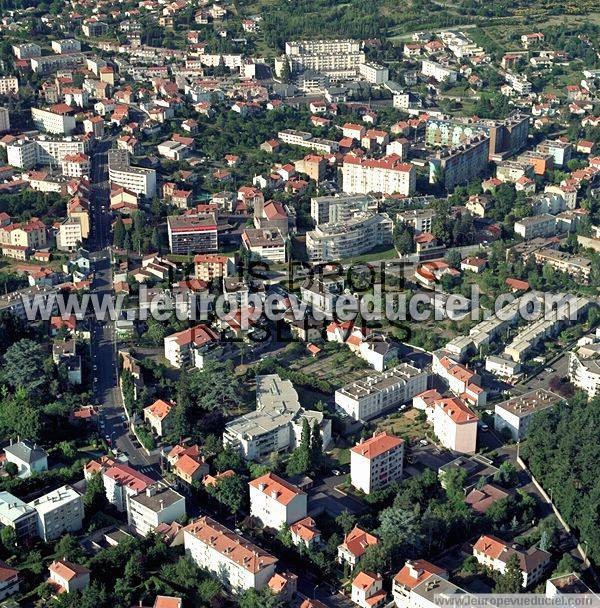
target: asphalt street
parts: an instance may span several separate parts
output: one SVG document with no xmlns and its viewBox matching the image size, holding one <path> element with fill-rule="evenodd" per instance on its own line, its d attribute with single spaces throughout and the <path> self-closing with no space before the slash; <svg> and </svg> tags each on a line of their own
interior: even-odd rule
<svg viewBox="0 0 600 608">
<path fill-rule="evenodd" d="M 101 321 L 94 315 L 91 320 L 92 328 L 92 338 L 91 345 L 93 376 L 92 381 L 93 399 L 100 407 L 100 424 L 102 433 L 111 447 L 127 455 L 130 464 L 152 477 L 158 478 L 159 471 L 156 465 L 157 459 L 151 459 L 129 434 L 127 420 L 118 385 L 117 342 L 114 321 L 108 317 Z M 107 151 L 112 146 L 112 138 L 108 138 L 98 143 L 92 158 L 92 189 L 90 197 L 91 236 L 88 242 L 94 274 L 91 292 L 99 298 L 113 298 L 113 273 L 110 248 L 110 234 L 111 218 L 109 209 L 110 189 L 108 180 Z"/>
</svg>

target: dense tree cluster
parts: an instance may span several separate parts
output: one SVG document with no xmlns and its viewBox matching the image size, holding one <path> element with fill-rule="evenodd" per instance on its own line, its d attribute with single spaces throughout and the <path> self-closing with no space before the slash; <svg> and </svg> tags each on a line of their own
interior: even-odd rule
<svg viewBox="0 0 600 608">
<path fill-rule="evenodd" d="M 600 396 L 587 402 L 584 395 L 578 394 L 559 406 L 545 410 L 534 417 L 529 428 L 527 440 L 521 451 L 533 474 L 552 498 L 558 509 L 589 549 L 591 559 L 597 563 L 600 558 L 600 481 L 595 470 L 600 457 L 600 444 L 597 437 L 597 430 L 600 424 Z"/>
</svg>

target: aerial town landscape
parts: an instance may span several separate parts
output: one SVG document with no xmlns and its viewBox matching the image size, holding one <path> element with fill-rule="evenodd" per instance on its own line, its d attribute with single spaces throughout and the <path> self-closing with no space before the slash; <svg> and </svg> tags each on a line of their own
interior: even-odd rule
<svg viewBox="0 0 600 608">
<path fill-rule="evenodd" d="M 414 608 L 555 605 L 600 606 L 600 380 L 600 6 L 590 0 L 548 1 L 336 0 L 0 0 L 0 608 Z"/>
</svg>

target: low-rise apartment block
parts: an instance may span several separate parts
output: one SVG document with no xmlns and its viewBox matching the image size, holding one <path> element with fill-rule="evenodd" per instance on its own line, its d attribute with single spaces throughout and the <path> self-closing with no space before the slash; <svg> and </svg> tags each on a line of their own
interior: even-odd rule
<svg viewBox="0 0 600 608">
<path fill-rule="evenodd" d="M 367 494 L 380 489 L 392 482 L 400 480 L 403 473 L 404 449 L 404 440 L 385 432 L 375 434 L 369 439 L 362 441 L 350 449 L 351 464 L 350 464 L 351 482 L 353 486 Z"/>
<path fill-rule="evenodd" d="M 145 536 L 162 524 L 169 524 L 185 518 L 186 514 L 185 497 L 169 487 L 154 485 L 146 487 L 144 492 L 129 497 L 127 504 L 128 523 L 138 534 Z"/>
<path fill-rule="evenodd" d="M 240 452 L 247 459 L 259 459 L 273 452 L 287 451 L 299 443 L 304 419 L 307 419 L 311 428 L 316 424 L 320 427 L 324 450 L 331 440 L 331 421 L 325 418 L 322 412 L 304 409 L 299 403 L 298 394 L 289 380 L 283 380 L 276 374 L 256 376 L 256 410 L 235 419 L 227 423 L 223 437 L 224 444 L 230 446 Z"/>
<path fill-rule="evenodd" d="M 357 212 L 353 217 L 342 223 L 331 223 L 321 224 L 306 234 L 306 248 L 309 260 L 314 263 L 334 261 L 360 255 L 376 247 L 391 245 L 393 238 L 393 224 L 387 213 Z"/>
<path fill-rule="evenodd" d="M 595 343 L 589 346 L 583 346 L 576 351 L 572 351 L 569 355 L 569 377 L 571 382 L 578 388 L 584 391 L 590 399 L 600 395 L 600 343 Z"/>
<path fill-rule="evenodd" d="M 432 419 L 434 432 L 442 445 L 448 449 L 459 453 L 472 454 L 476 452 L 478 417 L 459 397 L 451 397 L 437 400 L 433 409 Z"/>
<path fill-rule="evenodd" d="M 129 153 L 127 150 L 112 149 L 108 151 L 108 158 L 109 180 L 113 183 L 123 187 L 137 194 L 141 194 L 150 199 L 156 195 L 156 172 L 154 169 L 132 166 Z"/>
<path fill-rule="evenodd" d="M 337 407 L 356 420 L 366 421 L 377 417 L 410 400 L 416 395 L 427 389 L 428 373 L 406 363 L 403 363 L 382 373 L 370 375 L 365 378 L 349 384 L 335 391 L 335 402 Z"/>
<path fill-rule="evenodd" d="M 38 108 L 32 108 L 31 111 L 33 122 L 37 129 L 54 134 L 70 135 L 75 129 L 76 125 L 75 119 L 67 113 L 70 109 L 70 107 L 60 103 L 60 111 L 45 110 Z"/>
<path fill-rule="evenodd" d="M 509 433 L 514 441 L 518 441 L 524 438 L 526 434 L 532 418 L 538 412 L 543 411 L 556 405 L 562 400 L 560 396 L 544 389 L 538 389 L 509 399 L 496 405 L 494 412 L 494 426 L 496 431 Z"/>
<path fill-rule="evenodd" d="M 278 530 L 283 526 L 292 524 L 307 516 L 307 496 L 305 492 L 273 473 L 268 473 L 249 482 L 250 498 L 250 514 L 259 519 L 263 526 Z"/>
<path fill-rule="evenodd" d="M 167 216 L 167 225 L 169 241 L 169 246 L 172 253 L 190 255 L 194 253 L 216 253 L 218 250 L 218 242 L 217 219 L 215 213 L 200 213 L 202 214 L 171 216 Z"/>
<path fill-rule="evenodd" d="M 275 567 L 278 559 L 217 522 L 208 517 L 201 517 L 184 528 L 184 541 L 185 551 L 198 566 L 209 571 L 218 578 L 221 583 L 234 592 L 239 592 L 249 589 L 261 590 L 267 585 L 275 573 Z"/>
<path fill-rule="evenodd" d="M 210 358 L 212 353 L 217 350 L 217 343 L 219 336 L 211 329 L 207 325 L 201 324 L 196 326 L 168 336 L 164 338 L 164 351 L 165 357 L 173 367 L 180 368 L 195 367 L 202 369 L 206 360 Z"/>
<path fill-rule="evenodd" d="M 15 533 L 16 540 L 19 545 L 26 545 L 34 539 L 37 535 L 37 513 L 35 509 L 17 497 L 5 491 L 0 491 L 0 524 L 4 527 L 12 527 Z"/>
<path fill-rule="evenodd" d="M 401 161 L 400 157 L 393 155 L 378 160 L 372 159 L 364 159 L 346 154 L 343 161 L 342 169 L 343 191 L 352 194 L 365 194 L 374 193 L 412 195 L 416 187 L 416 170 L 413 165 Z"/>
<path fill-rule="evenodd" d="M 45 542 L 50 542 L 69 532 L 77 532 L 82 529 L 84 513 L 82 496 L 72 487 L 65 485 L 35 500 L 29 504 L 37 513 L 38 536 Z"/>
</svg>

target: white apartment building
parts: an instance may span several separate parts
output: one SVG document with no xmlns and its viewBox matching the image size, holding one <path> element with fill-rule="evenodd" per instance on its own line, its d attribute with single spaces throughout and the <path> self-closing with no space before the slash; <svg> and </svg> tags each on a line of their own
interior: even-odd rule
<svg viewBox="0 0 600 608">
<path fill-rule="evenodd" d="M 161 523 L 169 524 L 186 517 L 185 497 L 168 487 L 153 485 L 147 487 L 145 491 L 133 496 L 127 496 L 127 504 L 128 524 L 140 535 L 145 536 L 155 529 Z"/>
<path fill-rule="evenodd" d="M 234 592 L 239 592 L 249 589 L 260 590 L 264 588 L 275 573 L 276 558 L 232 531 L 208 517 L 201 517 L 184 528 L 184 543 L 185 551 L 198 566 L 209 571 L 218 578 L 221 583 Z"/>
<path fill-rule="evenodd" d="M 339 150 L 339 145 L 337 141 L 313 137 L 310 133 L 290 129 L 286 129 L 278 132 L 278 139 L 287 144 L 310 149 L 319 152 L 330 154 Z"/>
<path fill-rule="evenodd" d="M 475 453 L 477 440 L 478 417 L 462 400 L 456 397 L 437 400 L 433 409 L 432 419 L 434 432 L 441 444 L 448 449 L 456 452 L 468 454 Z"/>
<path fill-rule="evenodd" d="M 496 405 L 495 408 L 494 424 L 495 430 L 501 432 L 508 431 L 514 441 L 518 441 L 524 438 L 532 418 L 538 412 L 554 406 L 562 400 L 560 396 L 544 389 L 538 389 L 509 399 Z"/>
<path fill-rule="evenodd" d="M 55 134 L 69 135 L 76 127 L 76 123 L 74 117 L 63 113 L 57 113 L 39 108 L 31 108 L 32 120 L 37 129 L 50 133 Z"/>
<path fill-rule="evenodd" d="M 17 94 L 19 90 L 19 85 L 17 77 L 8 76 L 0 78 L 0 94 L 2 95 Z"/>
<path fill-rule="evenodd" d="M 323 40 L 303 40 L 286 42 L 285 53 L 290 64 L 292 72 L 299 73 L 308 70 L 320 72 L 334 78 L 340 78 L 356 76 L 359 72 L 359 66 L 365 62 L 365 54 L 362 48 L 362 42 L 349 39 L 325 39 Z"/>
<path fill-rule="evenodd" d="M 22 43 L 24 44 L 13 45 L 12 49 L 15 56 L 18 60 L 29 59 L 41 56 L 41 48 L 38 44 L 34 43 Z"/>
<path fill-rule="evenodd" d="M 43 75 L 48 74 L 61 69 L 72 69 L 84 63 L 85 55 L 81 53 L 70 53 L 68 54 L 60 54 L 37 57 L 31 59 L 31 67 L 34 72 Z"/>
<path fill-rule="evenodd" d="M 0 107 L 0 133 L 10 130 L 10 118 L 8 109 L 4 107 Z"/>
<path fill-rule="evenodd" d="M 458 76 L 457 72 L 436 62 L 429 60 L 423 60 L 421 72 L 425 76 L 434 78 L 437 82 L 456 82 Z"/>
<path fill-rule="evenodd" d="M 56 240 L 57 249 L 61 251 L 74 251 L 82 245 L 83 238 L 82 224 L 79 217 L 68 217 L 60 223 Z"/>
<path fill-rule="evenodd" d="M 320 196 L 311 198 L 311 216 L 316 226 L 323 224 L 346 222 L 354 216 L 356 212 L 363 212 L 377 210 L 377 201 L 373 196 L 357 194 L 353 195 L 341 194 L 337 194 L 333 196 Z"/>
<path fill-rule="evenodd" d="M 278 263 L 285 263 L 287 256 L 287 244 L 279 228 L 266 229 L 258 228 L 246 228 L 242 234 L 242 243 L 246 250 L 250 252 L 252 258 L 267 262 Z"/>
<path fill-rule="evenodd" d="M 142 194 L 147 198 L 151 198 L 155 196 L 156 192 L 156 170 L 150 169 L 130 165 L 130 159 L 129 152 L 125 150 L 110 149 L 108 153 L 109 180 L 114 183 L 138 194 Z"/>
<path fill-rule="evenodd" d="M 514 223 L 514 232 L 526 240 L 528 240 L 539 237 L 544 237 L 553 236 L 556 232 L 557 221 L 554 215 L 546 214 L 541 214 L 541 215 L 526 217 Z"/>
<path fill-rule="evenodd" d="M 342 169 L 343 191 L 352 194 L 363 194 L 374 193 L 411 195 L 415 191 L 416 185 L 416 170 L 413 165 L 401 162 L 397 156 L 385 157 L 379 160 L 369 159 L 363 159 L 346 154 L 343 161 Z"/>
<path fill-rule="evenodd" d="M 371 250 L 375 247 L 389 245 L 393 242 L 393 222 L 386 213 L 374 213 L 370 211 L 356 212 L 353 217 L 342 223 L 331 223 L 321 224 L 306 234 L 306 248 L 308 256 L 310 262 L 315 263 L 333 261 L 360 255 Z"/>
<path fill-rule="evenodd" d="M 76 138 L 68 137 L 64 139 L 52 139 L 45 136 L 40 136 L 35 139 L 20 139 L 6 146 L 8 164 L 15 167 L 26 169 L 31 168 L 37 165 L 46 165 L 61 166 L 62 162 L 67 156 L 84 154 L 86 149 L 86 145 L 84 141 Z"/>
<path fill-rule="evenodd" d="M 146 491 L 146 489 L 156 482 L 142 473 L 126 465 L 119 463 L 112 463 L 108 466 L 104 467 L 97 473 L 102 475 L 105 490 L 107 499 L 110 504 L 114 505 L 119 512 L 125 512 L 127 509 L 128 498 Z"/>
<path fill-rule="evenodd" d="M 35 509 L 37 513 L 38 536 L 45 542 L 54 541 L 65 533 L 78 531 L 82 529 L 84 513 L 82 496 L 71 486 L 65 485 L 33 501 L 28 505 Z"/>
<path fill-rule="evenodd" d="M 516 554 L 518 558 L 523 581 L 521 585 L 525 588 L 533 586 L 541 579 L 544 572 L 550 564 L 551 554 L 534 546 L 526 551 L 520 550 L 499 538 L 491 535 L 482 535 L 473 546 L 473 555 L 479 563 L 501 574 L 505 573 L 508 560 L 511 556 Z"/>
<path fill-rule="evenodd" d="M 366 62 L 359 65 L 359 73 L 369 83 L 378 85 L 386 83 L 389 79 L 389 69 L 378 64 Z"/>
<path fill-rule="evenodd" d="M 584 358 L 581 353 L 571 352 L 569 358 L 569 377 L 571 382 L 577 387 L 586 392 L 590 399 L 600 394 L 600 358 Z"/>
<path fill-rule="evenodd" d="M 335 395 L 335 405 L 356 420 L 366 421 L 375 418 L 392 409 L 410 400 L 416 395 L 427 389 L 427 372 L 421 370 L 406 363 L 403 363 L 385 372 L 371 375 L 336 390 Z"/>
<path fill-rule="evenodd" d="M 80 153 L 81 154 L 73 154 L 65 155 L 61 163 L 61 169 L 63 174 L 69 177 L 79 178 L 90 175 L 90 160 L 88 155 Z"/>
<path fill-rule="evenodd" d="M 0 600 L 3 600 L 19 592 L 20 582 L 19 571 L 3 561 L 0 561 Z"/>
<path fill-rule="evenodd" d="M 164 351 L 165 357 L 173 367 L 180 368 L 184 368 L 191 366 L 202 368 L 206 358 L 210 357 L 209 353 L 216 347 L 219 336 L 203 323 L 196 326 L 168 336 L 164 338 Z"/>
<path fill-rule="evenodd" d="M 382 488 L 394 481 L 401 479 L 403 472 L 404 450 L 404 441 L 399 438 L 385 432 L 375 434 L 370 439 L 362 441 L 350 449 L 350 461 L 351 485 L 367 494 Z"/>
<path fill-rule="evenodd" d="M 290 380 L 283 380 L 276 374 L 256 376 L 256 409 L 227 423 L 223 437 L 223 442 L 239 452 L 246 458 L 257 460 L 273 452 L 281 452 L 294 448 L 300 440 L 304 418 L 306 418 L 312 429 L 316 423 L 320 428 L 324 450 L 331 440 L 331 421 L 323 416 L 323 412 L 303 409 L 299 402 L 298 395 Z"/>
<path fill-rule="evenodd" d="M 81 51 L 81 44 L 78 40 L 74 39 L 63 39 L 59 40 L 54 40 L 51 42 L 52 50 L 56 53 L 61 54 L 77 52 L 77 53 Z"/>
<path fill-rule="evenodd" d="M 0 525 L 3 527 L 11 527 L 15 531 L 16 541 L 19 545 L 27 544 L 37 536 L 37 513 L 35 509 L 17 497 L 5 491 L 0 491 Z"/>
<path fill-rule="evenodd" d="M 412 227 L 416 235 L 424 232 L 431 232 L 433 220 L 435 217 L 435 211 L 430 209 L 416 209 L 399 212 L 396 217 L 396 220 Z"/>
<path fill-rule="evenodd" d="M 268 527 L 278 530 L 285 525 L 291 525 L 307 516 L 307 494 L 303 491 L 273 473 L 268 473 L 249 482 L 250 502 L 250 510 L 251 516 L 257 517 L 264 527 Z"/>
</svg>

